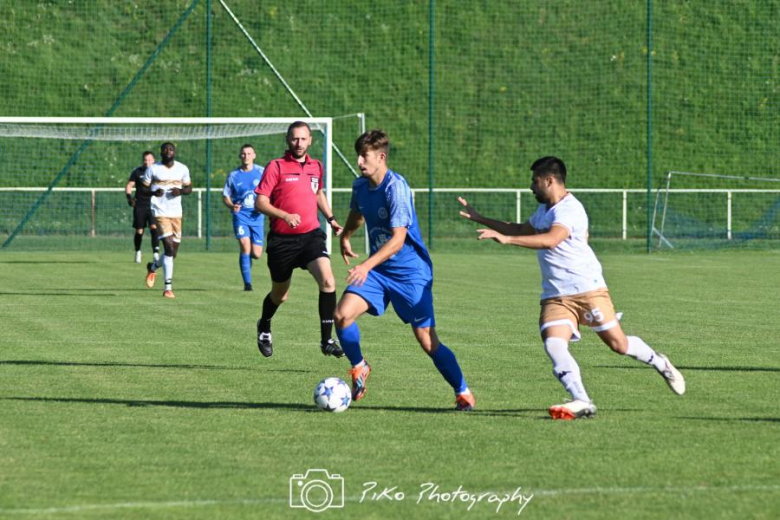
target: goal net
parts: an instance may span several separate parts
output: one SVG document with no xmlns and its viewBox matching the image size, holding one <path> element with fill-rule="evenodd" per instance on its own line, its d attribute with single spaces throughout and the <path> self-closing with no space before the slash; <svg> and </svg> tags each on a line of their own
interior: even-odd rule
<svg viewBox="0 0 780 520">
<path fill-rule="evenodd" d="M 183 199 L 183 233 L 187 242 L 195 241 L 204 248 L 235 248 L 230 210 L 222 204 L 222 191 L 227 175 L 239 166 L 238 153 L 244 143 L 252 144 L 257 153 L 256 164 L 263 166 L 286 150 L 285 134 L 290 123 L 303 120 L 311 126 L 313 141 L 308 154 L 324 162 L 324 190 L 332 205 L 332 118 L 0 118 L 0 250 L 128 250 L 132 247 L 133 212 L 125 196 L 125 187 L 132 171 L 142 164 L 143 151 L 152 151 L 158 159 L 161 144 L 169 140 L 177 145 L 177 160 L 189 166 L 194 192 Z M 322 224 L 330 241 L 330 227 Z M 148 229 L 142 246 L 147 249 Z"/>
<path fill-rule="evenodd" d="M 752 248 L 773 247 L 780 245 L 780 179 L 763 177 L 672 171 L 666 173 L 665 183 L 656 193 L 653 215 L 652 240 L 654 249 L 729 248 L 748 247 Z"/>
</svg>

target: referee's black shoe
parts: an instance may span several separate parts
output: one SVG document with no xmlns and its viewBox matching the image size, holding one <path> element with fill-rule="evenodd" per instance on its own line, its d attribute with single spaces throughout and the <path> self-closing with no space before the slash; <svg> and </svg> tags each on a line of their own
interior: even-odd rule
<svg viewBox="0 0 780 520">
<path fill-rule="evenodd" d="M 258 320 L 257 325 L 257 345 L 260 352 L 264 357 L 272 357 L 273 351 L 272 336 L 270 332 L 262 332 L 260 329 L 260 320 Z"/>
<path fill-rule="evenodd" d="M 340 358 L 344 356 L 344 352 L 336 340 L 330 339 L 326 342 L 321 342 L 320 348 L 323 354 L 327 356 L 331 355 L 337 358 Z"/>
</svg>

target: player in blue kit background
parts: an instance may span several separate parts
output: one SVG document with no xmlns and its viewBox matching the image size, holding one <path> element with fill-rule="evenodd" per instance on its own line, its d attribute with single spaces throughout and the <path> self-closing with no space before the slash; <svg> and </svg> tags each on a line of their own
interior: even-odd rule
<svg viewBox="0 0 780 520">
<path fill-rule="evenodd" d="M 386 165 L 389 148 L 389 137 L 380 130 L 372 130 L 358 137 L 355 147 L 362 176 L 354 181 L 349 215 L 340 240 L 341 253 L 346 264 L 350 266 L 350 259 L 359 257 L 351 250 L 350 237 L 364 222 L 369 237 L 371 254 L 365 261 L 349 269 L 346 288 L 338 304 L 335 315 L 337 334 L 342 347 L 353 367 L 351 371 L 353 399 L 358 400 L 364 397 L 371 368 L 363 357 L 360 346 L 360 333 L 356 319 L 366 312 L 375 316 L 382 315 L 390 302 L 403 322 L 410 324 L 417 341 L 455 392 L 457 410 L 471 410 L 476 400 L 467 385 L 454 353 L 441 343 L 436 333 L 432 294 L 433 274 L 431 259 L 423 242 L 412 200 L 411 190 L 404 178 Z"/>
<path fill-rule="evenodd" d="M 255 190 L 263 176 L 263 168 L 254 164 L 256 153 L 251 144 L 245 144 L 240 149 L 239 158 L 242 165 L 228 175 L 223 192 L 223 201 L 226 206 L 231 209 L 234 231 L 240 247 L 239 260 L 239 265 L 244 284 L 244 291 L 253 291 L 251 269 L 253 259 L 258 260 L 262 256 L 264 241 L 264 215 L 255 210 Z"/>
</svg>

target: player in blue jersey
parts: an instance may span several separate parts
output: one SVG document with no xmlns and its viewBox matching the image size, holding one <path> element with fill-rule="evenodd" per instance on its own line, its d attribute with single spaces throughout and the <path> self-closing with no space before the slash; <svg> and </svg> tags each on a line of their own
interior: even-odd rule
<svg viewBox="0 0 780 520">
<path fill-rule="evenodd" d="M 263 252 L 264 236 L 264 215 L 255 210 L 255 190 L 263 176 L 263 168 L 254 164 L 256 153 L 251 144 L 245 144 L 240 148 L 239 158 L 242 165 L 228 175 L 223 192 L 223 202 L 231 210 L 235 235 L 240 247 L 239 260 L 239 265 L 244 284 L 244 291 L 253 291 L 251 269 L 253 259 L 259 259 Z"/>
<path fill-rule="evenodd" d="M 372 130 L 358 137 L 355 147 L 362 176 L 354 181 L 349 215 L 340 240 L 342 256 L 347 265 L 359 256 L 352 251 L 350 237 L 364 222 L 369 237 L 371 254 L 366 260 L 350 268 L 347 280 L 349 284 L 339 301 L 335 315 L 337 334 L 342 347 L 353 367 L 351 371 L 353 400 L 360 400 L 365 394 L 367 381 L 371 368 L 363 357 L 360 346 L 360 334 L 356 319 L 366 312 L 375 316 L 382 315 L 390 302 L 403 322 L 410 324 L 417 341 L 455 392 L 457 410 L 471 410 L 475 403 L 475 398 L 469 389 L 453 352 L 441 343 L 436 333 L 432 292 L 433 276 L 431 259 L 423 242 L 412 199 L 411 190 L 405 179 L 386 165 L 389 148 L 389 137 L 381 130 Z"/>
</svg>

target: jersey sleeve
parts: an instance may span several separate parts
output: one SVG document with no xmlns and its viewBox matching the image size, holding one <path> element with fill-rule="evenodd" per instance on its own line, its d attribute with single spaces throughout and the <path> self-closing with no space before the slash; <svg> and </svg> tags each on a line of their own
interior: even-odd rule
<svg viewBox="0 0 780 520">
<path fill-rule="evenodd" d="M 152 182 L 153 176 L 152 167 L 147 167 L 141 179 L 144 186 L 149 187 L 150 187 Z"/>
<path fill-rule="evenodd" d="M 359 208 L 358 199 L 357 201 L 358 195 L 358 189 L 357 184 L 358 180 L 354 181 L 353 183 L 351 197 L 349 206 L 351 211 L 362 214 Z"/>
<path fill-rule="evenodd" d="M 233 176 L 231 173 L 227 178 L 222 193 L 224 197 L 227 197 L 233 200 L 233 195 L 232 182 Z"/>
<path fill-rule="evenodd" d="M 386 191 L 387 203 L 389 211 L 389 224 L 391 228 L 402 227 L 410 227 L 413 223 L 413 215 L 411 191 L 408 185 L 404 182 L 396 180 L 389 185 Z"/>
<path fill-rule="evenodd" d="M 271 193 L 277 184 L 280 176 L 280 167 L 277 161 L 271 161 L 264 169 L 262 178 L 256 189 L 254 190 L 256 194 L 265 196 L 270 198 Z"/>
<path fill-rule="evenodd" d="M 182 176 L 182 184 L 183 186 L 190 185 L 192 184 L 190 175 L 189 168 L 185 166 L 183 166 L 184 170 L 184 172 Z"/>
<path fill-rule="evenodd" d="M 570 235 L 574 234 L 582 225 L 582 222 L 587 218 L 582 207 L 574 204 L 568 204 L 566 205 L 556 206 L 553 211 L 552 225 L 559 225 L 568 229 Z"/>
</svg>

